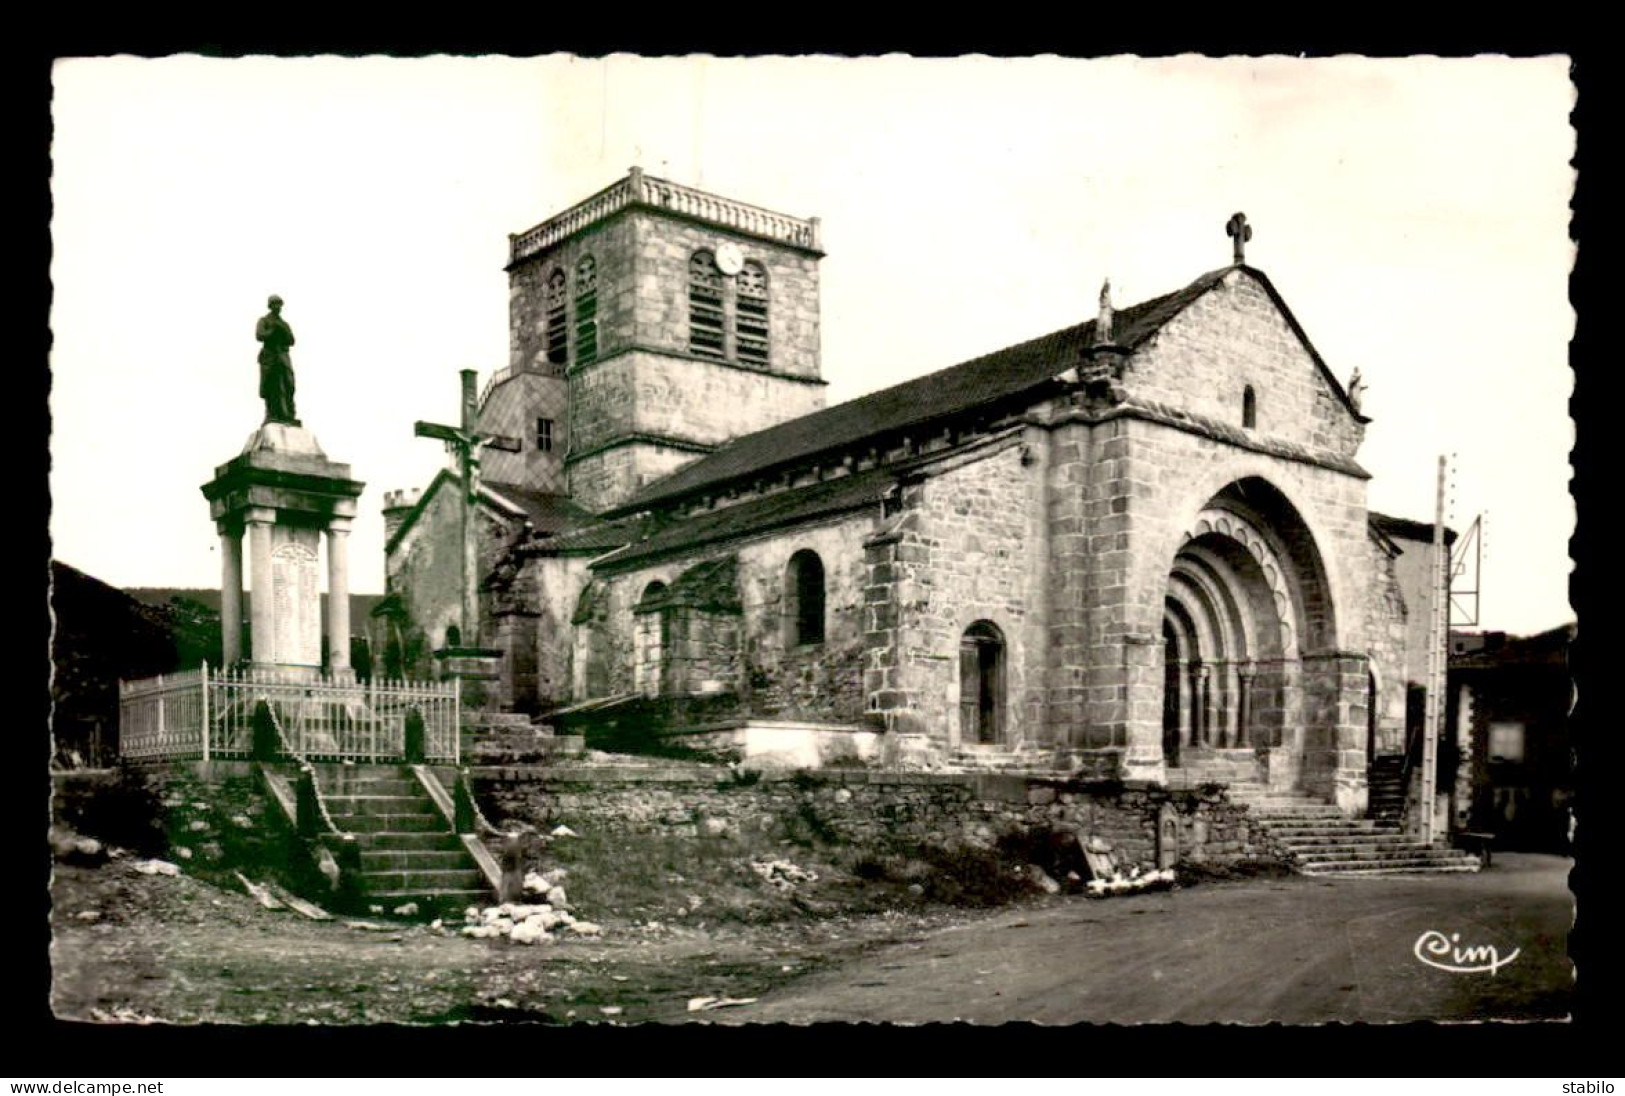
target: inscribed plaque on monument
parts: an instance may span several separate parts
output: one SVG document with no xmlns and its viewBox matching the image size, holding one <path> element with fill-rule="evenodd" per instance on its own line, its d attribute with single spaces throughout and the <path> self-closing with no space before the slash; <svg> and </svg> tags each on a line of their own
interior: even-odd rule
<svg viewBox="0 0 1625 1096">
<path fill-rule="evenodd" d="M 321 609 L 318 570 L 318 531 L 277 526 L 272 558 L 274 662 L 320 666 L 321 660 Z"/>
</svg>

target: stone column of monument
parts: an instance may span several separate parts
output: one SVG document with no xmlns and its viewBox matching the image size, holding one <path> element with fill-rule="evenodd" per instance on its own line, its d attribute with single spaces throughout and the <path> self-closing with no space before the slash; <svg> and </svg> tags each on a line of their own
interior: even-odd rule
<svg viewBox="0 0 1625 1096">
<path fill-rule="evenodd" d="M 221 590 L 222 660 L 225 665 L 232 666 L 242 660 L 241 637 L 242 605 L 242 573 L 241 528 L 226 522 L 218 522 L 222 568 Z"/>
<path fill-rule="evenodd" d="M 334 517 L 328 524 L 326 531 L 328 567 L 328 657 L 330 673 L 338 676 L 350 673 L 350 612 L 347 574 L 348 570 L 348 537 L 351 525 L 350 518 Z"/>
</svg>

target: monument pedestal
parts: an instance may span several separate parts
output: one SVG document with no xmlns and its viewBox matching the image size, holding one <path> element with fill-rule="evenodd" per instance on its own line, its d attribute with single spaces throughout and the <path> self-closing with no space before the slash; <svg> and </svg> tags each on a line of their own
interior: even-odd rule
<svg viewBox="0 0 1625 1096">
<path fill-rule="evenodd" d="M 244 539 L 248 541 L 248 570 L 253 592 L 251 603 L 250 658 L 253 667 L 293 679 L 314 679 L 323 671 L 322 642 L 324 627 L 328 640 L 327 670 L 333 677 L 351 676 L 347 538 L 364 485 L 350 478 L 350 466 L 328 460 L 311 432 L 297 426 L 268 422 L 253 433 L 236 459 L 216 468 L 214 479 L 202 486 L 220 537 L 222 560 L 222 609 L 223 661 L 227 666 L 242 662 L 241 637 Z M 326 536 L 328 607 L 325 622 L 321 610 L 320 541 Z"/>
</svg>

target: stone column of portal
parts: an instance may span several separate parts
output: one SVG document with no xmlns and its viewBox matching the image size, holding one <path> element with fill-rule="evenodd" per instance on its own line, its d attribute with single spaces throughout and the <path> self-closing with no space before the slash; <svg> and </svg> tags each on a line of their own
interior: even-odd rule
<svg viewBox="0 0 1625 1096">
<path fill-rule="evenodd" d="M 1180 661 L 1180 742 L 1193 746 L 1201 745 L 1196 739 L 1196 734 L 1193 713 L 1196 708 L 1196 699 L 1191 692 L 1191 681 L 1196 680 L 1196 664 L 1188 659 Z"/>
<path fill-rule="evenodd" d="M 274 629 L 275 613 L 274 583 L 272 569 L 272 530 L 277 512 L 271 508 L 253 507 L 244 511 L 244 520 L 250 543 L 250 573 L 252 589 L 251 616 L 251 644 L 253 661 L 260 663 L 276 662 Z"/>
<path fill-rule="evenodd" d="M 242 607 L 242 531 L 225 522 L 218 522 L 217 527 L 220 539 L 222 574 L 221 591 L 222 661 L 225 666 L 232 666 L 242 660 L 241 639 Z"/>
<path fill-rule="evenodd" d="M 347 542 L 351 527 L 350 518 L 334 518 L 327 526 L 328 589 L 328 623 L 329 673 L 336 676 L 350 669 L 350 612 L 347 577 L 348 565 Z"/>
<path fill-rule="evenodd" d="M 1237 673 L 1238 682 L 1237 713 L 1235 736 L 1235 745 L 1244 747 L 1250 745 L 1249 725 L 1251 717 L 1251 689 L 1255 671 L 1250 663 L 1238 668 Z"/>
<path fill-rule="evenodd" d="M 1198 670 L 1197 699 L 1199 730 L 1202 746 L 1211 747 L 1215 745 L 1215 738 L 1213 726 L 1212 682 L 1212 670 L 1210 665 L 1203 663 Z"/>
</svg>

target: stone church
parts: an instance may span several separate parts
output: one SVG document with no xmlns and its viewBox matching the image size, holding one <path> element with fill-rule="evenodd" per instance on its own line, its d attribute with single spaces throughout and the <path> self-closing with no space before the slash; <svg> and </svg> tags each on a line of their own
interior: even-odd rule
<svg viewBox="0 0 1625 1096">
<path fill-rule="evenodd" d="M 1233 219 L 1235 261 L 1163 296 L 1117 309 L 1103 290 L 1098 315 L 1076 325 L 835 406 L 826 406 L 819 342 L 820 225 L 632 171 L 609 187 L 510 240 L 510 359 L 478 397 L 479 430 L 519 442 L 481 452 L 477 505 L 481 644 L 501 651 L 501 705 L 536 714 L 605 710 L 637 698 L 706 698 L 727 727 L 789 728 L 960 764 L 1031 768 L 1178 784 L 1241 779 L 1362 810 L 1371 758 L 1404 748 L 1407 686 L 1423 677 L 1431 526 L 1371 514 L 1358 452 L 1367 421 L 1266 275 L 1244 262 L 1245 220 Z M 458 633 L 462 490 L 451 469 L 423 489 L 386 494 L 388 596 L 374 619 L 374 648 L 391 674 L 430 675 L 436 650 L 472 641 Z"/>
</svg>

